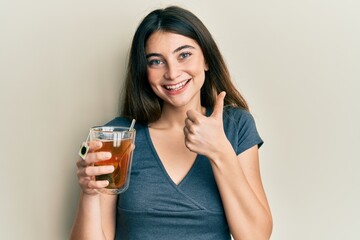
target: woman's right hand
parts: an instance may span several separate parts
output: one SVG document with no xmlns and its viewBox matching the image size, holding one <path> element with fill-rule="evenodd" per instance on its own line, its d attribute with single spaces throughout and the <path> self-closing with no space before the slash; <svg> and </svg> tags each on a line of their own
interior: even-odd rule
<svg viewBox="0 0 360 240">
<path fill-rule="evenodd" d="M 106 187 L 109 183 L 107 180 L 95 181 L 95 176 L 110 173 L 114 171 L 114 167 L 111 165 L 98 166 L 94 166 L 95 162 L 107 160 L 111 158 L 111 152 L 94 152 L 102 147 L 102 141 L 89 141 L 88 143 L 89 149 L 88 153 L 85 159 L 79 158 L 77 162 L 77 166 L 78 170 L 77 171 L 78 181 L 81 188 L 84 194 L 92 195 L 96 195 L 100 194 L 95 190 Z"/>
</svg>

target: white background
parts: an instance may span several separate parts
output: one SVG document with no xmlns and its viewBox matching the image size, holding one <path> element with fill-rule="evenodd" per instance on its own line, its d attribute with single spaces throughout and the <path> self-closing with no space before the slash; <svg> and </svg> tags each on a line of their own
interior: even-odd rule
<svg viewBox="0 0 360 240">
<path fill-rule="evenodd" d="M 360 2 L 355 0 L 291 0 L 215 1 L 201 0 L 178 1 L 66 0 L 42 1 L 0 0 L 0 158 L 1 162 L 0 239 L 67 239 L 76 210 L 79 193 L 75 165 L 78 149 L 91 126 L 106 123 L 118 114 L 120 89 L 125 73 L 126 60 L 131 38 L 140 20 L 151 10 L 173 3 L 188 8 L 200 17 L 212 33 L 224 56 L 237 86 L 249 102 L 259 130 L 265 142 L 260 151 L 262 177 L 273 213 L 274 225 L 272 240 L 337 239 L 360 239 L 360 159 L 359 155 L 360 89 Z"/>
</svg>

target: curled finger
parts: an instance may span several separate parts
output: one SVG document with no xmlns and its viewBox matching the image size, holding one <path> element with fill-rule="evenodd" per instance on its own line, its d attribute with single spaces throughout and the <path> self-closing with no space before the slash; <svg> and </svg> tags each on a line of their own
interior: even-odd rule
<svg viewBox="0 0 360 240">
<path fill-rule="evenodd" d="M 109 160 L 112 156 L 111 152 L 92 152 L 88 154 L 85 160 L 85 162 L 88 164 L 86 165 L 90 165 L 96 162 L 107 160 Z"/>
<path fill-rule="evenodd" d="M 103 166 L 89 166 L 83 169 L 83 175 L 86 176 L 92 177 L 101 175 L 106 174 L 112 173 L 114 170 L 114 166 L 110 165 L 107 165 Z"/>
<path fill-rule="evenodd" d="M 185 136 L 185 138 L 186 140 L 189 134 L 188 126 L 187 128 L 186 125 L 183 129 L 184 134 Z"/>
<path fill-rule="evenodd" d="M 105 187 L 109 185 L 109 181 L 105 180 L 98 181 L 92 180 L 87 183 L 87 187 L 91 189 L 100 189 Z"/>
<path fill-rule="evenodd" d="M 193 124 L 195 124 L 188 118 L 186 118 L 185 121 L 185 126 L 188 127 L 192 125 Z"/>
</svg>

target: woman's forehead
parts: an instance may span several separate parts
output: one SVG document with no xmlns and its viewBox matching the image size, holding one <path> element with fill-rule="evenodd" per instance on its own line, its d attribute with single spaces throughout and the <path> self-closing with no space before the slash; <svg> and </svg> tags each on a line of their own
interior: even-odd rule
<svg viewBox="0 0 360 240">
<path fill-rule="evenodd" d="M 145 49 L 147 54 L 151 52 L 158 53 L 165 51 L 173 51 L 179 47 L 184 45 L 188 45 L 193 47 L 196 49 L 200 48 L 196 41 L 193 39 L 183 35 L 175 33 L 169 32 L 160 31 L 156 31 L 149 37 L 146 43 Z"/>
</svg>

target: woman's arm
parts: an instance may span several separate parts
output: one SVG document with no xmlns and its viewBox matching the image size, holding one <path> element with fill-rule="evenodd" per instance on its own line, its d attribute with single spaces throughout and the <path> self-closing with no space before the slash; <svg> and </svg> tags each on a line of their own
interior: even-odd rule
<svg viewBox="0 0 360 240">
<path fill-rule="evenodd" d="M 116 202 L 116 197 L 118 196 L 101 194 L 95 195 L 89 195 L 81 193 L 79 205 L 77 213 L 71 234 L 71 240 L 91 240 L 114 239 L 115 233 L 115 224 Z"/>
<path fill-rule="evenodd" d="M 260 174 L 258 156 L 258 147 L 255 146 L 236 156 L 229 142 L 229 147 L 223 149 L 219 156 L 211 159 L 211 163 L 214 174 L 221 196 L 230 230 L 235 240 L 239 239 L 243 240 L 248 239 L 254 240 L 259 239 L 269 239 L 272 231 L 272 218 L 270 210 L 263 187 Z"/>
<path fill-rule="evenodd" d="M 269 239 L 272 231 L 272 219 L 269 207 L 262 184 L 260 175 L 258 155 L 258 148 L 256 145 L 243 152 L 237 156 L 223 129 L 223 105 L 225 94 L 223 91 L 217 97 L 213 113 L 210 117 L 206 117 L 194 110 L 188 110 L 184 130 L 186 146 L 192 151 L 206 156 L 210 161 L 220 194 L 231 233 L 236 240 L 262 240 Z"/>
</svg>

